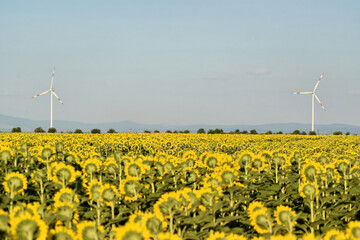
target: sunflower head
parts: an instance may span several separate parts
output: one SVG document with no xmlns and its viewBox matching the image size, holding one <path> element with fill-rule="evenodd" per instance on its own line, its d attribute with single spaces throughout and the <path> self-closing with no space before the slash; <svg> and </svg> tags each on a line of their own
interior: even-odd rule
<svg viewBox="0 0 360 240">
<path fill-rule="evenodd" d="M 317 187 L 314 183 L 308 182 L 303 182 L 305 183 L 301 183 L 299 190 L 300 192 L 300 196 L 302 196 L 304 198 L 314 199 L 317 195 L 319 191 Z"/>
<path fill-rule="evenodd" d="M 259 234 L 268 233 L 269 233 L 271 227 L 271 223 L 270 218 L 268 214 L 268 212 L 266 208 L 263 208 L 256 211 L 254 211 L 250 217 L 251 221 L 251 224 L 254 228 Z"/>
<path fill-rule="evenodd" d="M 93 221 L 83 221 L 78 224 L 77 225 L 77 232 L 76 239 L 83 240 L 87 240 L 102 239 L 102 238 L 104 234 L 104 230 L 102 226 L 99 226 L 97 227 L 95 222 Z"/>
<path fill-rule="evenodd" d="M 0 210 L 0 233 L 2 232 L 6 232 L 8 229 L 9 217 L 8 213 L 1 209 Z M 0 235 L 1 237 L 1 233 Z"/>
<path fill-rule="evenodd" d="M 322 239 L 325 240 L 342 240 L 347 239 L 345 235 L 345 233 L 344 233 L 339 230 L 335 229 L 330 229 L 332 230 L 327 231 Z"/>
<path fill-rule="evenodd" d="M 295 218 L 296 220 L 296 213 L 297 212 L 293 211 L 290 207 L 281 205 L 277 207 L 275 213 L 274 213 L 276 221 L 278 224 L 284 226 L 288 228 L 293 227 L 294 227 L 296 223 Z"/>
<path fill-rule="evenodd" d="M 25 175 L 22 174 L 17 172 L 14 172 L 7 174 L 5 178 L 4 179 L 3 185 L 6 192 L 11 194 L 16 195 L 21 193 L 25 190 L 27 189 L 27 180 L 25 176 Z"/>
<path fill-rule="evenodd" d="M 147 229 L 153 236 L 157 235 L 165 230 L 166 224 L 166 223 L 162 217 L 159 217 L 152 213 L 146 213 L 143 217 L 141 223 L 142 223 L 142 227 Z"/>
<path fill-rule="evenodd" d="M 75 232 L 71 229 L 61 226 L 59 227 L 55 227 L 55 229 L 50 230 L 48 238 L 48 240 L 71 240 L 76 239 L 76 237 Z"/>
<path fill-rule="evenodd" d="M 120 240 L 130 240 L 128 239 L 135 240 L 149 240 L 151 235 L 149 231 L 145 228 L 138 224 L 134 223 L 128 223 L 123 226 L 116 229 L 116 234 L 115 239 Z"/>
<path fill-rule="evenodd" d="M 95 179 L 96 180 L 92 180 L 87 187 L 87 194 L 89 195 L 90 199 L 95 201 L 100 200 L 100 195 L 99 190 L 101 186 L 101 185 L 99 181 Z"/>
<path fill-rule="evenodd" d="M 349 222 L 346 230 L 346 234 L 350 239 L 359 240 L 360 238 L 360 221 L 353 221 Z"/>
<path fill-rule="evenodd" d="M 210 235 L 205 239 L 208 240 L 226 240 L 227 238 L 225 233 L 223 232 L 212 232 L 214 233 L 210 233 Z"/>
<path fill-rule="evenodd" d="M 53 152 L 53 150 L 49 147 L 45 147 L 42 149 L 41 156 L 43 159 L 48 159 L 52 156 Z"/>
<path fill-rule="evenodd" d="M 118 197 L 119 196 L 118 191 L 115 186 L 111 185 L 107 183 L 102 185 L 99 190 L 100 197 L 100 201 L 101 201 L 108 205 L 111 205 L 111 202 L 115 201 L 116 197 Z"/>
<path fill-rule="evenodd" d="M 10 232 L 11 230 L 12 239 L 46 239 L 48 228 L 44 221 L 40 219 L 40 217 L 36 215 L 32 215 L 26 212 L 25 213 L 20 215 L 21 216 L 13 218 L 11 221 Z"/>
</svg>

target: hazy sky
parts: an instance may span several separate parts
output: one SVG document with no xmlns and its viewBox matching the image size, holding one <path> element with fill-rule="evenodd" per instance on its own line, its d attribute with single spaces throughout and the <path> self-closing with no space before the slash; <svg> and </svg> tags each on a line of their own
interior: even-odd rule
<svg viewBox="0 0 360 240">
<path fill-rule="evenodd" d="M 94 1 L 89 0 L 65 1 L 0 1 L 0 114 L 39 120 L 49 120 L 50 104 L 50 95 L 45 95 L 32 100 L 33 95 L 49 89 L 53 65 L 56 69 L 53 86 L 65 105 L 54 102 L 54 119 L 89 122 L 106 122 L 130 120 L 141 123 L 201 124 L 256 124 L 290 122 L 311 123 L 311 95 L 290 95 L 291 91 L 312 91 L 321 73 L 326 73 L 317 90 L 317 94 L 327 109 L 325 113 L 317 103 L 315 109 L 315 122 L 323 124 L 332 123 L 343 123 L 360 125 L 360 1 L 316 0 L 312 1 L 272 0 L 184 0 Z"/>
</svg>

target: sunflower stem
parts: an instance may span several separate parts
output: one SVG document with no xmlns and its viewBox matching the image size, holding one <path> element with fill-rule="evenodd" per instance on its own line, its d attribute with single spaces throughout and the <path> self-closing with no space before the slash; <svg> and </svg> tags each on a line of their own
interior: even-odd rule
<svg viewBox="0 0 360 240">
<path fill-rule="evenodd" d="M 100 220 L 101 216 L 100 202 L 101 201 L 97 200 L 97 209 L 96 207 L 97 215 L 97 226 L 100 226 L 101 224 L 101 218 Z"/>
</svg>

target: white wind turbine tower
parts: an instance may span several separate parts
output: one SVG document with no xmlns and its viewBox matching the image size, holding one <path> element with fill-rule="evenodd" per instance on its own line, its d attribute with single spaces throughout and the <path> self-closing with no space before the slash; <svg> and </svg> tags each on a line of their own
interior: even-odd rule
<svg viewBox="0 0 360 240">
<path fill-rule="evenodd" d="M 293 92 L 290 94 L 312 94 L 312 131 L 314 131 L 314 99 L 316 98 L 319 103 L 323 109 L 325 111 L 326 111 L 323 105 L 320 100 L 315 93 L 315 91 L 317 88 L 319 84 L 321 79 L 323 78 L 324 74 L 325 73 L 322 73 L 318 80 L 318 81 L 314 88 L 312 92 Z"/>
<path fill-rule="evenodd" d="M 63 104 L 63 103 L 57 95 L 56 96 L 55 89 L 53 89 L 53 84 L 55 68 L 54 66 L 53 70 L 51 84 L 50 89 L 34 96 L 31 98 L 34 98 L 39 97 L 39 96 L 47 93 L 50 92 L 50 128 L 53 128 L 53 95 L 57 98 L 60 103 Z"/>
</svg>

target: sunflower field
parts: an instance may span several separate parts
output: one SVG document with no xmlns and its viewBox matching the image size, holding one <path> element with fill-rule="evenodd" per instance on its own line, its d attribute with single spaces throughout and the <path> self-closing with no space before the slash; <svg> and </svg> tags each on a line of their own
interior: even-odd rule
<svg viewBox="0 0 360 240">
<path fill-rule="evenodd" d="M 0 133 L 0 239 L 38 240 L 90 240 L 115 239 L 124 240 L 231 239 L 310 239 L 353 240 L 360 239 L 360 137 L 356 136 L 247 135 L 217 134 L 212 135 L 200 134 L 133 133 L 105 134 Z"/>
</svg>

